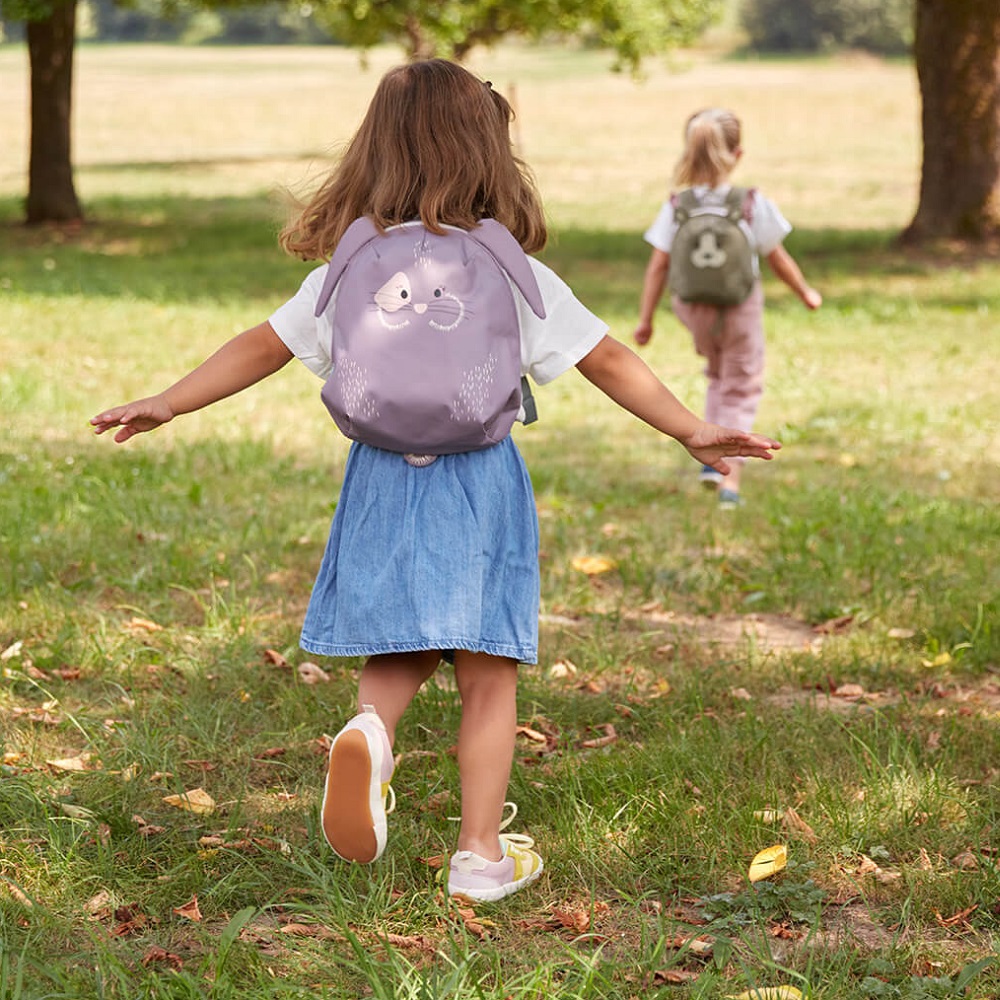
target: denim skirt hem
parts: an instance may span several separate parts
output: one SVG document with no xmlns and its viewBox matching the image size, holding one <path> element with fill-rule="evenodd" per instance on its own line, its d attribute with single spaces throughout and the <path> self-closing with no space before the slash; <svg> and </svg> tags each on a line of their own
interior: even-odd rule
<svg viewBox="0 0 1000 1000">
<path fill-rule="evenodd" d="M 364 657 L 389 653 L 401 653 L 434 650 L 446 651 L 463 650 L 514 659 L 522 663 L 533 664 L 537 662 L 537 646 L 513 646 L 505 644 L 484 642 L 478 639 L 460 638 L 406 642 L 348 645 L 333 645 L 321 642 L 312 642 L 303 634 L 300 644 L 305 651 L 319 655 L 337 657 Z"/>
</svg>

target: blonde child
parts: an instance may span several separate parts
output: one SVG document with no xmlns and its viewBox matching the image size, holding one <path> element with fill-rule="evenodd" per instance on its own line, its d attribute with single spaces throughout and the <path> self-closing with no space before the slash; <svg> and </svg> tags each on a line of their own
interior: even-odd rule
<svg viewBox="0 0 1000 1000">
<path fill-rule="evenodd" d="M 672 307 L 676 316 L 691 333 L 697 353 L 705 358 L 707 380 L 705 420 L 751 431 L 763 389 L 765 354 L 763 319 L 764 293 L 758 278 L 743 303 L 725 308 L 703 302 L 685 301 L 673 294 Z M 699 205 L 722 208 L 731 189 L 729 179 L 743 155 L 740 120 L 729 110 L 714 108 L 695 113 L 685 125 L 685 147 L 673 175 L 678 188 L 691 188 Z M 763 256 L 776 275 L 791 288 L 811 311 L 821 307 L 822 296 L 806 282 L 798 265 L 781 244 L 792 228 L 771 200 L 751 189 L 744 209 L 745 229 L 755 256 Z M 639 346 L 647 344 L 653 335 L 654 314 L 669 280 L 672 243 L 677 231 L 676 198 L 669 198 L 643 237 L 653 248 L 646 270 L 634 338 Z M 740 504 L 740 484 L 743 459 L 735 456 L 729 472 L 724 475 L 707 463 L 699 474 L 702 482 L 717 489 L 720 506 L 730 509 Z"/>
<path fill-rule="evenodd" d="M 448 873 L 448 891 L 478 900 L 498 900 L 536 879 L 544 867 L 529 838 L 502 832 L 515 741 L 517 664 L 536 662 L 539 599 L 538 528 L 530 478 L 510 435 L 492 446 L 412 465 L 403 455 L 355 442 L 351 446 L 331 533 L 303 625 L 301 645 L 311 653 L 366 658 L 359 680 L 357 711 L 332 741 L 320 820 L 327 841 L 343 860 L 374 862 L 385 848 L 395 732 L 403 712 L 445 656 L 451 659 L 462 709 L 458 740 L 462 819 Z M 352 221 L 366 215 L 382 230 L 419 219 L 430 231 L 475 230 L 486 217 L 503 223 L 529 255 L 545 246 L 546 232 L 542 207 L 529 173 L 510 147 L 511 106 L 490 85 L 449 61 L 429 60 L 394 68 L 381 79 L 361 126 L 322 188 L 281 235 L 284 249 L 305 259 L 326 260 Z M 697 460 L 725 474 L 731 469 L 724 456 L 770 458 L 777 441 L 708 424 L 687 410 L 632 351 L 614 339 L 550 269 L 528 257 L 545 305 L 541 320 L 518 295 L 522 368 L 541 385 L 575 366 L 590 381 L 649 425 L 679 440 Z M 234 337 L 193 371 L 157 395 L 106 410 L 91 420 L 98 434 L 115 428 L 118 443 L 256 384 L 296 357 L 320 377 L 332 371 L 329 315 L 313 315 L 328 266 L 322 263 L 307 276 L 298 292 L 266 321 Z"/>
</svg>

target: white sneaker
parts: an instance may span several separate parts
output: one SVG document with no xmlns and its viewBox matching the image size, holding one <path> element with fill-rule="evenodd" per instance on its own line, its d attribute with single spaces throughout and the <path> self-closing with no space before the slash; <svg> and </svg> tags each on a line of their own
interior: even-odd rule
<svg viewBox="0 0 1000 1000">
<path fill-rule="evenodd" d="M 517 891 L 537 879 L 545 868 L 541 857 L 531 849 L 534 845 L 533 839 L 525 835 L 500 833 L 500 838 L 503 854 L 500 860 L 492 862 L 471 851 L 457 851 L 450 859 L 448 885 L 449 895 L 465 897 L 473 901 L 497 901 Z M 501 824 L 501 831 L 509 824 L 516 814 L 517 810 L 515 803 L 504 803 L 512 809 L 511 815 Z"/>
<path fill-rule="evenodd" d="M 387 815 L 395 808 L 395 798 L 390 782 L 394 767 L 393 757 L 384 724 L 372 706 L 366 705 L 364 711 L 349 721 L 332 741 L 321 812 L 321 824 L 326 841 L 338 856 L 345 860 L 369 863 L 378 859 L 385 849 L 387 836 Z"/>
</svg>

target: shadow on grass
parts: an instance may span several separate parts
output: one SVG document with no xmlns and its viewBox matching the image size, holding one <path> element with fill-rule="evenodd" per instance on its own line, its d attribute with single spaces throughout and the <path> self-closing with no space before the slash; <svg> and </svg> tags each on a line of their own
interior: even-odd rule
<svg viewBox="0 0 1000 1000">
<path fill-rule="evenodd" d="M 76 295 L 116 297 L 122 295 L 161 303 L 289 296 L 312 265 L 286 257 L 275 242 L 281 223 L 279 209 L 265 193 L 258 196 L 203 199 L 187 197 L 96 199 L 89 205 L 89 219 L 82 227 L 64 226 L 27 227 L 20 223 L 21 205 L 17 199 L 0 199 L 0 271 L 4 292 L 53 297 Z M 867 286 L 858 294 L 867 295 L 886 277 L 925 276 L 952 266 L 968 266 L 969 257 L 945 251 L 920 253 L 899 248 L 894 230 L 796 230 L 789 239 L 789 248 L 819 285 Z M 575 287 L 587 287 L 587 300 L 602 309 L 633 310 L 649 250 L 638 232 L 569 228 L 553 232 L 542 258 Z M 954 308 L 976 307 L 979 301 L 965 293 L 943 304 Z"/>
</svg>

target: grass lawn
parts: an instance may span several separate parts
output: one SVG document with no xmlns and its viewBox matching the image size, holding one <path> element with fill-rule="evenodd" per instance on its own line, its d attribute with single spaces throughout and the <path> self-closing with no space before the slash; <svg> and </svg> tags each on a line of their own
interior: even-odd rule
<svg viewBox="0 0 1000 1000">
<path fill-rule="evenodd" d="M 636 80 L 611 74 L 600 53 L 505 47 L 472 63 L 518 106 L 517 139 L 540 182 L 553 225 L 545 260 L 628 342 L 647 255 L 641 236 L 664 196 L 686 114 L 706 104 L 729 104 L 744 118 L 746 155 L 736 179 L 761 186 L 796 226 L 787 244 L 826 301 L 813 315 L 768 276 L 768 384 L 757 427 L 786 444 L 777 461 L 747 470 L 741 511 L 717 512 L 684 451 L 615 407 L 574 372 L 538 391 L 541 422 L 515 432 L 533 475 L 542 530 L 541 663 L 522 669 L 518 754 L 510 794 L 547 864 L 540 882 L 502 904 L 466 908 L 444 898 L 438 875 L 455 839 L 457 695 L 445 669 L 419 696 L 401 728 L 388 853 L 371 869 L 337 862 L 317 832 L 325 740 L 352 712 L 358 662 L 325 660 L 306 670 L 297 635 L 347 455 L 306 370 L 292 366 L 265 384 L 119 448 L 89 433 L 92 413 L 171 382 L 233 333 L 261 320 L 294 291 L 309 266 L 282 257 L 273 240 L 290 195 L 308 188 L 351 132 L 392 52 L 376 50 L 366 69 L 342 49 L 196 49 L 121 46 L 80 48 L 75 133 L 78 187 L 90 218 L 82 231 L 26 230 L 18 224 L 25 180 L 26 53 L 0 46 L 0 358 L 0 998 L 38 998 L 580 998 L 792 996 L 782 985 L 815 1000 L 986 1000 L 1000 995 L 1000 794 L 1000 572 L 998 568 L 1000 264 L 948 248 L 904 254 L 891 241 L 914 212 L 920 163 L 916 82 L 911 66 L 859 59 L 753 62 L 684 55 Z M 688 337 L 664 310 L 645 358 L 692 407 L 699 407 L 704 383 Z M 748 881 L 750 860 L 773 844 L 786 847 L 787 866 L 765 881 Z M 585 556 L 603 556 L 610 570 L 587 574 Z"/>
</svg>

